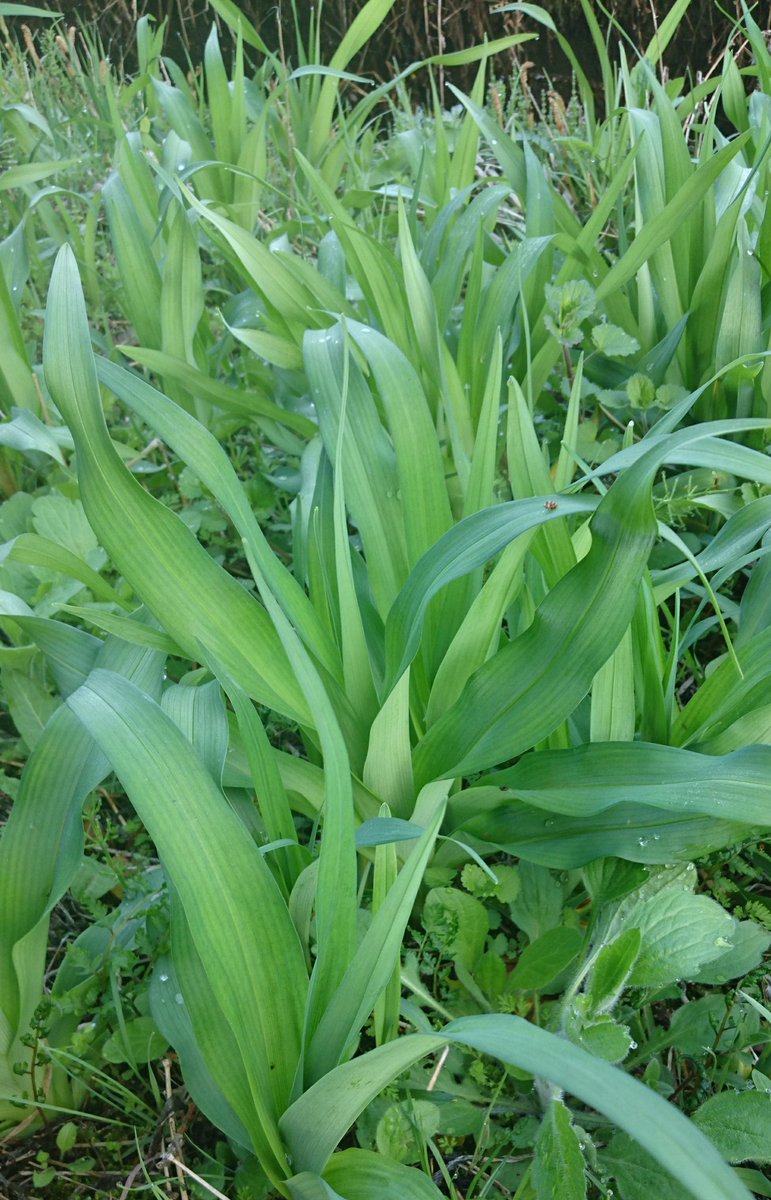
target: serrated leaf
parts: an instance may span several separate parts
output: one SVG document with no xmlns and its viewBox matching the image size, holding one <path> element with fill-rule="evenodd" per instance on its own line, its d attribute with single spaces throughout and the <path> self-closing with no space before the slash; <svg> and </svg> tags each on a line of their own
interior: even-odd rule
<svg viewBox="0 0 771 1200">
<path fill-rule="evenodd" d="M 593 328 L 591 332 L 592 340 L 597 351 L 608 357 L 623 357 L 634 354 L 641 348 L 636 338 L 626 333 L 621 327 L 612 324 L 602 323 Z"/>
<path fill-rule="evenodd" d="M 469 970 L 473 969 L 483 950 L 489 926 L 485 907 L 473 897 L 452 887 L 441 887 L 430 890 L 424 904 L 422 919 L 424 926 L 453 958 Z"/>
<path fill-rule="evenodd" d="M 602 1155 L 601 1160 L 606 1171 L 614 1180 L 621 1200 L 649 1200 L 655 1196 L 657 1200 L 691 1200 L 691 1193 L 677 1183 L 642 1147 L 626 1134 L 617 1134 Z"/>
<path fill-rule="evenodd" d="M 594 1009 L 598 1009 L 605 1005 L 613 1002 L 626 980 L 634 964 L 640 950 L 641 938 L 640 930 L 632 927 L 621 934 L 599 952 L 593 969 L 589 991 Z"/>
<path fill-rule="evenodd" d="M 693 1121 L 710 1139 L 724 1157 L 733 1164 L 748 1161 L 763 1164 L 771 1163 L 771 1094 L 757 1091 L 736 1091 L 728 1089 L 705 1102 L 694 1114 Z"/>
<path fill-rule="evenodd" d="M 621 1062 L 627 1055 L 632 1045 L 632 1039 L 628 1027 L 617 1022 L 606 1013 L 588 1020 L 582 1009 L 582 996 L 574 1004 L 567 1025 L 567 1032 L 572 1041 L 597 1058 L 613 1064 Z"/>
<path fill-rule="evenodd" d="M 634 407 L 644 410 L 650 407 L 655 403 L 656 395 L 656 389 L 654 383 L 647 375 L 637 372 L 626 382 L 626 391 L 629 403 Z"/>
<path fill-rule="evenodd" d="M 436 1105 L 425 1100 L 391 1104 L 379 1121 L 376 1133 L 376 1143 L 379 1154 L 403 1164 L 411 1164 L 419 1161 L 421 1141 L 435 1136 L 440 1126 L 439 1111 Z"/>
<path fill-rule="evenodd" d="M 678 979 L 689 978 L 705 964 L 721 956 L 724 951 L 731 948 L 734 923 L 729 914 L 718 904 L 707 896 L 697 895 L 677 886 L 665 888 L 654 896 L 624 905 L 623 919 L 627 927 L 638 927 L 642 938 L 640 954 L 629 978 L 630 986 L 660 986 Z"/>
<path fill-rule="evenodd" d="M 553 1100 L 549 1105 L 536 1138 L 532 1178 L 538 1200 L 585 1200 L 587 1192 L 583 1157 L 578 1136 L 572 1125 L 570 1112 L 561 1101 Z"/>
</svg>

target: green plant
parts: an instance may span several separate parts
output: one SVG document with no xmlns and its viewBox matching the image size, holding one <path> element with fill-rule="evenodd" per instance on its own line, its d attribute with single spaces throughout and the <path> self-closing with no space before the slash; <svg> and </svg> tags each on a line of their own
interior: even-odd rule
<svg viewBox="0 0 771 1200">
<path fill-rule="evenodd" d="M 475 671 L 469 659 L 458 666 L 470 681 L 419 741 L 414 757 L 418 823 L 428 828 L 390 889 L 358 952 L 353 937 L 355 894 L 352 793 L 345 742 L 319 675 L 277 601 L 308 623 L 304 603 L 273 564 L 271 588 L 262 569 L 267 559 L 252 527 L 252 565 L 275 629 L 208 567 L 185 533 L 131 483 L 105 437 L 84 313 L 71 260 L 64 251 L 53 281 L 46 336 L 46 377 L 54 399 L 69 420 L 79 456 L 81 496 L 102 541 L 182 647 L 207 660 L 229 693 L 258 778 L 267 778 L 266 746 L 241 687 L 316 730 L 326 769 L 324 825 L 316 889 L 317 953 L 307 1002 L 303 952 L 280 890 L 294 885 L 302 859 L 277 867 L 279 885 L 237 816 L 228 816 L 212 778 L 157 703 L 113 674 L 94 673 L 69 699 L 66 713 L 75 713 L 110 756 L 155 840 L 177 897 L 175 967 L 197 1037 L 216 1028 L 216 1045 L 199 1045 L 209 1068 L 272 1179 L 288 1193 L 303 1186 L 287 1170 L 287 1145 L 295 1166 L 318 1174 L 362 1103 L 356 1086 L 343 1081 L 372 1079 L 372 1095 L 409 1062 L 456 1036 L 481 1049 L 495 1049 L 488 1036 L 512 1040 L 512 1063 L 550 1075 L 576 1092 L 580 1086 L 550 1058 L 550 1035 L 510 1018 L 485 1017 L 451 1026 L 440 1034 L 396 1040 L 346 1064 L 352 1043 L 393 971 L 402 933 L 442 816 L 447 787 L 432 780 L 471 772 L 524 752 L 568 716 L 634 616 L 640 582 L 654 534 L 649 497 L 653 474 L 671 446 L 688 445 L 688 436 L 659 436 L 619 479 L 599 506 L 592 524 L 592 552 L 551 588 L 533 625 Z M 380 714 L 402 710 L 401 722 L 389 721 L 390 762 L 379 754 L 377 776 L 370 771 L 381 721 L 374 720 L 364 775 L 412 812 L 393 747 L 407 716 L 404 667 L 417 652 L 425 610 L 440 581 L 462 576 L 510 542 L 513 528 L 537 528 L 560 515 L 594 508 L 581 497 L 519 502 L 467 518 L 420 561 L 389 616 Z M 340 531 L 343 493 L 354 494 L 346 464 L 364 451 L 346 425 L 354 417 L 359 375 L 338 341 L 342 404 L 333 438 L 338 463 L 334 522 Z M 285 797 L 274 770 L 262 805 L 267 835 L 290 851 L 294 840 Z M 178 411 L 176 441 L 185 440 L 197 474 L 205 451 L 223 483 L 229 476 L 209 434 Z M 749 759 L 737 779 L 732 818 L 752 824 L 764 818 L 764 805 L 749 801 L 754 777 Z M 691 795 L 694 764 L 688 752 L 631 744 L 623 752 L 644 763 L 669 754 Z M 352 637 L 358 622 L 344 544 L 337 534 L 338 593 L 348 615 L 339 628 Z M 248 930 L 255 887 L 261 894 L 261 948 L 250 936 L 224 949 L 221 929 Z M 342 660 L 349 692 L 366 665 L 360 640 Z M 601 1064 L 588 1061 L 589 1098 L 601 1104 L 591 1082 L 612 1086 Z M 552 606 L 575 620 L 578 655 L 569 633 L 546 616 Z M 668 1161 L 687 1186 L 695 1188 L 695 1162 Z M 634 1133 L 660 1154 L 653 1128 L 638 1119 Z M 125 390 L 146 395 L 160 415 L 168 403 L 136 382 Z M 517 678 L 523 699 L 502 695 L 498 678 Z M 700 818 L 716 811 L 706 787 L 695 802 Z M 370 572 L 376 565 L 360 510 L 357 514 Z M 256 1012 L 243 1010 L 243 978 L 258 999 Z M 579 752 L 598 762 L 612 751 L 596 743 Z M 197 813 L 180 827 L 176 812 L 183 798 Z M 310 1135 L 312 1115 L 324 1112 L 317 1141 Z M 659 799 L 653 782 L 641 789 L 649 806 Z M 455 806 L 475 802 L 473 788 L 459 794 Z M 579 1070 L 566 1044 L 554 1053 Z M 577 751 L 567 751 L 575 788 Z M 261 643 L 253 644 L 246 629 L 254 622 Z M 604 703 L 602 686 L 595 685 L 593 705 Z M 548 754 L 522 760 L 538 769 Z M 602 852 L 602 838 L 594 838 L 590 858 Z M 505 530 L 480 543 L 482 529 Z M 339 1119 L 327 1107 L 334 1088 Z M 619 1074 L 613 1087 L 637 1086 Z M 185 603 L 177 582 L 188 575 Z M 667 789 L 666 805 L 683 803 Z M 224 1045 L 234 1046 L 224 1072 Z M 190 972 L 200 958 L 207 975 Z M 327 332 L 319 348 L 336 345 Z M 304 1082 L 294 1081 L 301 1060 Z M 249 519 L 240 500 L 241 524 Z"/>
<path fill-rule="evenodd" d="M 20 1108 L 74 1107 L 84 1078 L 65 1069 L 78 997 L 57 1029 L 40 1013 L 47 914 L 72 879 L 80 857 L 85 796 L 112 768 L 155 841 L 170 885 L 171 951 L 155 965 L 150 1017 L 120 1023 L 117 1053 L 153 1047 L 154 1026 L 178 1050 L 190 1091 L 211 1120 L 245 1150 L 253 1151 L 278 1192 L 290 1196 L 432 1195 L 430 1145 L 441 1125 L 397 1091 L 383 1120 L 378 1158 L 365 1147 L 334 1152 L 359 1114 L 406 1069 L 450 1043 L 501 1059 L 512 1077 L 479 1061 L 470 1070 L 492 1109 L 513 1080 L 532 1124 L 520 1194 L 550 1195 L 562 1159 L 576 1196 L 639 1161 L 651 1175 L 668 1168 L 692 1194 L 746 1195 L 736 1178 L 674 1110 L 612 1063 L 624 1062 L 636 1041 L 653 1057 L 658 1044 L 649 1012 L 679 961 L 687 978 L 721 983 L 757 969 L 767 937 L 693 891 L 688 860 L 768 825 L 768 459 L 758 449 L 767 427 L 742 390 L 747 356 L 728 362 L 705 323 L 703 371 L 682 374 L 682 319 L 653 349 L 639 322 L 629 322 L 640 295 L 662 287 L 674 221 L 687 223 L 692 204 L 719 205 L 719 189 L 749 139 L 710 153 L 612 265 L 601 249 L 601 234 L 627 194 L 638 146 L 619 166 L 585 226 L 560 192 L 536 145 L 508 139 L 483 109 L 484 73 L 449 139 L 437 109 L 408 193 L 337 196 L 343 161 L 356 170 L 356 121 L 328 153 L 291 151 L 304 176 L 286 240 L 270 249 L 236 208 L 233 174 L 209 159 L 206 102 L 218 151 L 234 165 L 215 39 L 208 45 L 207 101 L 178 71 L 172 87 L 152 80 L 157 44 L 145 45 L 142 83 L 152 120 L 120 141 L 105 198 L 126 308 L 142 344 L 125 352 L 159 376 L 167 392 L 92 351 L 86 309 L 72 252 L 61 252 L 49 294 L 44 348 L 43 413 L 65 421 L 66 430 L 16 417 L 3 428 L 27 454 L 45 451 L 62 472 L 53 478 L 70 495 L 20 498 L 6 514 L 6 691 L 19 729 L 37 739 L 0 847 L 3 1119 L 12 1123 Z M 104 388 L 186 468 L 178 490 L 231 520 L 253 580 L 237 583 L 158 498 L 165 484 L 142 487 L 105 422 Z M 292 570 L 273 551 L 218 436 L 249 420 L 300 468 L 291 529 Z M 415 904 L 420 904 L 436 993 L 425 1004 L 400 1007 L 399 975 L 421 1003 L 422 982 L 402 963 L 402 942 Z M 647 425 L 640 441 L 629 428 L 577 479 L 591 422 L 598 433 L 616 390 Z M 725 379 L 739 382 L 732 417 L 680 428 Z M 510 181 L 474 188 L 478 130 L 494 145 Z M 641 111 L 650 85 L 659 123 L 675 129 L 643 63 L 625 85 Z M 271 747 L 254 700 L 287 726 L 305 757 Z M 561 1088 L 602 1112 L 600 1158 L 582 1133 L 592 1114 L 565 1106 Z M 388 1123 L 413 1122 L 411 1163 L 393 1161 Z M 52 598 L 109 635 L 105 642 L 51 617 Z M 643 1158 L 607 1122 L 619 1114 L 660 1165 Z M 206 278 L 223 294 L 227 330 L 207 312 Z M 484 927 L 496 904 L 509 933 L 488 947 Z M 525 214 L 503 205 L 514 182 Z M 53 1056 L 53 1071 L 42 1083 L 39 1053 Z M 588 420 L 598 377 L 609 383 Z"/>
</svg>

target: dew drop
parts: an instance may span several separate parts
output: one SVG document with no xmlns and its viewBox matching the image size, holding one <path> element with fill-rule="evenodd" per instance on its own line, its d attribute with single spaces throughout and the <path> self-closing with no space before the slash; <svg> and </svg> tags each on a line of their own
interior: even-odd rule
<svg viewBox="0 0 771 1200">
<path fill-rule="evenodd" d="M 635 1050 L 638 1048 L 638 1044 L 635 1040 L 631 1039 L 629 1043 L 629 1049 L 631 1050 Z"/>
<path fill-rule="evenodd" d="M 184 1004 L 184 1000 L 182 994 L 178 992 L 175 996 L 175 1003 L 180 1005 Z"/>
<path fill-rule="evenodd" d="M 648 845 L 649 841 L 648 837 L 642 836 L 638 838 L 638 843 L 642 848 Z"/>
<path fill-rule="evenodd" d="M 162 973 L 159 977 L 160 982 L 164 983 L 168 981 L 169 977 L 167 973 Z"/>
</svg>

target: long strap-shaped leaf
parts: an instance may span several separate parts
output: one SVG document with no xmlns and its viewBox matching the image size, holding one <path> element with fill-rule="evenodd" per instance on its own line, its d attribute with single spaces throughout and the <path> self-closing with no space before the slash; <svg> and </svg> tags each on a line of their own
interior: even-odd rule
<svg viewBox="0 0 771 1200">
<path fill-rule="evenodd" d="M 652 478 L 661 458 L 656 450 L 618 480 L 602 500 L 592 521 L 592 546 L 586 557 L 556 584 L 539 607 L 531 626 L 473 674 L 456 704 L 432 727 L 415 751 L 416 780 L 420 786 L 429 780 L 481 769 L 518 755 L 552 732 L 570 714 L 590 688 L 593 677 L 621 639 L 632 618 L 643 573 L 656 532 L 650 492 Z"/>
<path fill-rule="evenodd" d="M 305 724 L 311 723 L 307 707 L 270 620 L 256 601 L 236 581 L 223 572 L 175 515 L 147 494 L 121 463 L 111 442 L 103 416 L 82 291 L 73 252 L 65 245 L 58 255 L 51 280 L 44 343 L 44 367 L 51 394 L 70 427 L 77 448 L 81 496 L 87 516 L 101 544 L 155 616 L 190 657 L 197 658 L 199 642 L 210 648 L 242 687 L 260 701 Z"/>
<path fill-rule="evenodd" d="M 723 756 L 709 756 L 669 746 L 640 743 L 604 743 L 596 742 L 569 750 L 545 751 L 524 757 L 514 768 L 488 776 L 482 783 L 504 788 L 508 795 L 552 812 L 580 815 L 604 811 L 619 803 L 640 803 L 674 812 L 707 815 L 756 826 L 771 826 L 771 746 L 752 745 Z"/>
<path fill-rule="evenodd" d="M 108 774 L 109 762 L 65 706 L 54 712 L 23 772 L 20 789 L 0 841 L 0 1055 L 8 1052 L 15 1036 L 25 1032 L 31 1012 L 40 1000 L 46 943 L 46 916 L 70 884 L 82 854 L 83 830 L 80 812 L 86 796 Z M 160 685 L 162 659 L 156 654 L 110 639 L 98 650 L 98 661 L 114 670 L 133 675 L 152 692 Z M 75 668 L 70 669 L 70 676 L 75 683 Z M 42 941 L 35 932 L 42 929 Z"/>
<path fill-rule="evenodd" d="M 599 1060 L 563 1038 L 539 1028 L 518 1017 L 497 1014 L 457 1019 L 436 1035 L 412 1035 L 376 1049 L 336 1069 L 311 1088 L 286 1112 L 280 1123 L 296 1169 L 321 1173 L 337 1144 L 360 1113 L 379 1092 L 419 1059 L 449 1043 L 468 1046 L 554 1083 L 602 1113 L 629 1133 L 698 1200 L 751 1200 L 749 1192 L 703 1134 L 694 1127 L 680 1111 L 626 1073 Z"/>
<path fill-rule="evenodd" d="M 285 568 L 270 548 L 249 504 L 243 488 L 226 453 L 213 435 L 189 414 L 137 375 L 103 358 L 96 358 L 97 377 L 148 424 L 184 461 L 211 491 L 228 514 L 264 573 L 273 592 L 309 648 L 329 672 L 339 674 L 340 667 L 337 652 L 322 624 L 292 573 Z"/>
<path fill-rule="evenodd" d="M 390 691 L 418 650 L 426 611 L 430 600 L 444 586 L 482 566 L 519 536 L 550 521 L 574 514 L 586 515 L 596 509 L 597 501 L 592 497 L 561 497 L 556 500 L 549 496 L 514 501 L 482 510 L 467 517 L 450 530 L 424 555 L 411 573 L 389 613 L 386 625 L 386 692 Z"/>
<path fill-rule="evenodd" d="M 306 1057 L 306 1079 L 314 1082 L 342 1061 L 390 980 L 394 967 L 398 965 L 402 940 L 444 813 L 447 783 L 430 785 L 431 794 L 423 798 L 436 806 L 435 814 L 381 905 L 319 1023 Z"/>
<path fill-rule="evenodd" d="M 600 812 L 575 815 L 546 815 L 543 809 L 518 801 L 498 789 L 474 787 L 461 792 L 454 800 L 447 827 L 456 830 L 460 840 L 471 844 L 483 854 L 504 852 L 528 861 L 561 870 L 580 867 L 600 857 L 620 857 L 632 862 L 653 863 L 686 861 L 735 843 L 747 834 L 747 825 L 728 817 L 724 819 L 668 810 L 638 803 L 619 803 Z M 437 858 L 444 866 L 463 862 L 463 852 L 446 842 Z"/>
<path fill-rule="evenodd" d="M 192 937 L 214 993 L 240 1047 L 252 1092 L 254 1111 L 248 1130 L 261 1161 L 276 1179 L 287 1173 L 276 1125 L 277 1116 L 287 1107 L 300 1056 L 307 978 L 302 950 L 281 894 L 262 855 L 179 729 L 154 702 L 123 678 L 108 672 L 97 671 L 66 701 L 112 763 L 157 848 L 185 912 Z"/>
</svg>

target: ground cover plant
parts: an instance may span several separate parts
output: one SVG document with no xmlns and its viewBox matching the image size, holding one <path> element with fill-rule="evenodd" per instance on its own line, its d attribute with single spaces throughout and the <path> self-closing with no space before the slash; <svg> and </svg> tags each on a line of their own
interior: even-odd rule
<svg viewBox="0 0 771 1200">
<path fill-rule="evenodd" d="M 393 0 L 368 0 L 326 64 L 315 24 L 296 66 L 270 50 L 237 7 L 220 0 L 200 70 L 163 57 L 163 28 L 137 23 L 138 76 L 122 80 L 90 45 L 55 32 L 40 51 L 8 42 L 1 81 L 9 161 L 2 179 L 3 471 L 0 670 L 7 712 L 4 784 L 13 799 L 0 843 L 0 1113 L 12 1194 L 369 1197 L 768 1196 L 770 1071 L 763 957 L 771 941 L 765 845 L 771 790 L 768 569 L 771 62 L 763 31 L 744 4 L 733 41 L 704 83 L 667 79 L 664 53 L 689 5 L 679 0 L 639 51 L 583 4 L 604 86 L 602 106 L 566 42 L 575 95 L 546 118 L 487 74 L 491 54 L 532 34 L 446 52 L 367 91 L 348 65 L 393 10 Z M 439 71 L 455 106 L 415 110 L 406 87 L 413 73 Z M 471 94 L 452 89 L 452 66 L 478 64 Z M 538 5 L 507 5 L 539 27 L 553 22 Z"/>
</svg>

